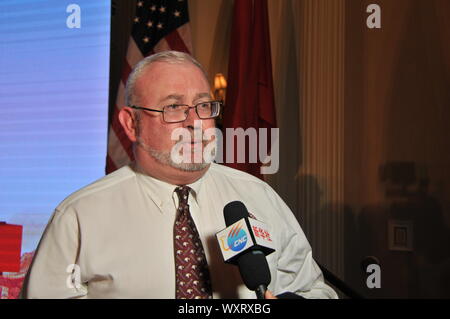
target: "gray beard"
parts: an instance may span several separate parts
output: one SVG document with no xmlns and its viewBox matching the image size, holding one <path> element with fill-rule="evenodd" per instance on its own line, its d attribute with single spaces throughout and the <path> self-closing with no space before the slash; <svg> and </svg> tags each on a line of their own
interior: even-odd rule
<svg viewBox="0 0 450 319">
<path fill-rule="evenodd" d="M 139 137 L 137 141 L 137 146 L 142 148 L 159 163 L 165 165 L 178 169 L 182 171 L 190 172 L 199 171 L 205 169 L 211 164 L 206 162 L 198 163 L 177 163 L 172 160 L 170 152 L 164 152 L 156 150 L 141 142 Z"/>
</svg>

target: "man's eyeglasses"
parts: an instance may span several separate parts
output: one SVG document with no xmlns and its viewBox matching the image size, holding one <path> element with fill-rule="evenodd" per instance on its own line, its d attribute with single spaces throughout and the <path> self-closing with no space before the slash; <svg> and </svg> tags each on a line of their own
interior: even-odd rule
<svg viewBox="0 0 450 319">
<path fill-rule="evenodd" d="M 196 113 L 200 119 L 207 119 L 216 118 L 220 113 L 222 102 L 218 101 L 208 101 L 206 102 L 201 102 L 192 106 L 184 104 L 173 104 L 165 106 L 160 110 L 142 107 L 131 105 L 129 107 L 134 109 L 151 111 L 163 113 L 163 120 L 168 123 L 173 123 L 182 122 L 187 119 L 190 108 L 195 108 Z"/>
</svg>

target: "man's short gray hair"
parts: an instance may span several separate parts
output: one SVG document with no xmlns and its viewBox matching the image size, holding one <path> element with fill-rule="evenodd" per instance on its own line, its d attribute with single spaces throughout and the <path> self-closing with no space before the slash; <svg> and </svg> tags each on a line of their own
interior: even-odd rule
<svg viewBox="0 0 450 319">
<path fill-rule="evenodd" d="M 132 71 L 128 77 L 125 89 L 125 102 L 127 106 L 133 105 L 136 101 L 135 102 L 136 95 L 135 97 L 134 89 L 136 81 L 143 72 L 151 63 L 158 62 L 163 62 L 173 64 L 191 63 L 200 69 L 204 75 L 206 80 L 208 80 L 208 76 L 203 68 L 200 63 L 187 53 L 175 51 L 163 51 L 158 53 L 151 55 L 143 59 L 137 63 Z"/>
</svg>

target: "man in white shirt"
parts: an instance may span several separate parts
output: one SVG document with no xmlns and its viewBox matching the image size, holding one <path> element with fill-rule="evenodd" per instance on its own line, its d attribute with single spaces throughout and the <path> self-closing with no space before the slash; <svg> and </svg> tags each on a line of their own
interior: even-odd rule
<svg viewBox="0 0 450 319">
<path fill-rule="evenodd" d="M 188 209 L 197 230 L 210 278 L 211 298 L 255 298 L 255 294 L 244 286 L 237 267 L 224 263 L 214 234 L 225 228 L 223 208 L 227 203 L 236 200 L 242 201 L 255 218 L 270 225 L 277 251 L 267 256 L 272 280 L 268 288 L 275 294 L 290 291 L 307 298 L 337 298 L 336 292 L 324 283 L 322 273 L 312 257 L 311 247 L 291 211 L 268 184 L 248 174 L 204 160 L 179 163 L 172 158 L 171 151 L 178 142 L 172 139 L 173 129 L 183 129 L 193 136 L 196 129 L 195 121 L 200 121 L 202 130 L 213 128 L 220 104 L 212 102 L 209 83 L 200 65 L 187 54 L 170 51 L 147 57 L 137 65 L 128 79 L 126 91 L 126 104 L 119 113 L 119 119 L 127 135 L 134 144 L 135 162 L 116 171 L 69 196 L 56 209 L 44 233 L 25 281 L 22 293 L 25 298 L 174 298 L 178 295 L 179 283 L 174 250 L 174 226 L 180 204 L 175 188 L 188 185 Z M 209 140 L 193 140 L 189 145 L 193 151 L 207 146 Z"/>
</svg>

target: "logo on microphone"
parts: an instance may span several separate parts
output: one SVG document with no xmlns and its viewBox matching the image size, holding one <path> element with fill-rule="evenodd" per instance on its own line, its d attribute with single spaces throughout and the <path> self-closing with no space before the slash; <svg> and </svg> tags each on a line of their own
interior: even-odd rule
<svg viewBox="0 0 450 319">
<path fill-rule="evenodd" d="M 242 250 L 246 245 L 248 238 L 247 239 L 247 234 L 243 228 L 242 227 L 242 222 L 241 222 L 233 226 L 228 235 L 227 242 L 230 249 L 237 252 L 238 251 Z"/>
</svg>

